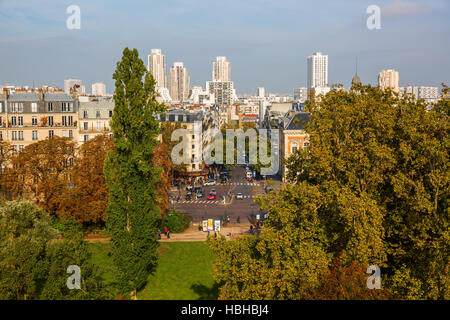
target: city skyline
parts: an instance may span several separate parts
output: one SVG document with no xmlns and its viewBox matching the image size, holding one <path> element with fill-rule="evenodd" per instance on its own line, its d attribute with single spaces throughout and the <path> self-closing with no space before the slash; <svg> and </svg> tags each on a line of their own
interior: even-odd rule
<svg viewBox="0 0 450 320">
<path fill-rule="evenodd" d="M 211 65 L 217 56 L 226 56 L 233 69 L 232 79 L 238 94 L 253 93 L 257 87 L 265 87 L 267 92 L 292 93 L 293 88 L 307 86 L 307 57 L 317 51 L 329 56 L 329 84 L 342 84 L 348 88 L 355 73 L 354 60 L 358 56 L 359 66 L 358 74 L 364 84 L 376 85 L 378 73 L 385 69 L 396 69 L 400 74 L 399 86 L 403 87 L 410 83 L 417 86 L 438 86 L 449 82 L 450 66 L 445 62 L 450 53 L 449 44 L 442 40 L 450 35 L 447 21 L 450 5 L 444 1 L 378 1 L 382 11 L 382 29 L 370 31 L 366 26 L 366 9 L 370 1 L 351 1 L 355 5 L 342 7 L 331 1 L 304 6 L 296 1 L 233 2 L 232 9 L 214 4 L 204 7 L 205 1 L 170 1 L 169 5 L 133 1 L 102 6 L 103 1 L 90 2 L 79 1 L 82 25 L 80 30 L 67 30 L 65 23 L 67 18 L 66 9 L 70 2 L 45 0 L 38 8 L 30 1 L 18 1 L 2 0 L 0 4 L 0 26 L 5 31 L 0 46 L 3 58 L 0 64 L 0 85 L 52 85 L 62 87 L 65 78 L 81 79 L 87 87 L 96 82 L 104 82 L 107 88 L 114 88 L 113 70 L 125 47 L 137 48 L 144 63 L 153 48 L 162 48 L 168 66 L 178 61 L 183 61 L 190 74 L 192 86 L 204 85 L 211 77 Z M 205 17 L 201 22 L 186 24 L 199 14 Z M 181 18 L 180 23 L 175 19 L 165 22 L 166 17 Z M 319 14 L 325 7 L 328 11 L 323 17 Z"/>
</svg>

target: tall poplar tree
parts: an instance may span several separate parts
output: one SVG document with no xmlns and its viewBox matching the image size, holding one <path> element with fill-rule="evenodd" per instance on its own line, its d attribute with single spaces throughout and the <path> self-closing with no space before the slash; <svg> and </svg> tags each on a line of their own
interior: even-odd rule
<svg viewBox="0 0 450 320">
<path fill-rule="evenodd" d="M 156 186 L 162 169 L 153 166 L 154 149 L 158 145 L 157 136 L 159 132 L 159 124 L 155 116 L 163 110 L 163 105 L 156 101 L 155 81 L 144 65 L 136 49 L 131 50 L 126 48 L 113 76 L 115 80 L 115 106 L 111 126 L 114 137 L 114 148 L 109 154 L 105 164 L 105 175 L 110 194 L 109 205 L 107 211 L 107 226 L 111 234 L 113 246 L 113 258 L 118 270 L 118 280 L 123 294 L 128 295 L 135 299 L 138 290 L 145 286 L 148 276 L 154 269 L 157 263 L 157 221 L 160 214 L 157 202 L 157 193 Z"/>
</svg>

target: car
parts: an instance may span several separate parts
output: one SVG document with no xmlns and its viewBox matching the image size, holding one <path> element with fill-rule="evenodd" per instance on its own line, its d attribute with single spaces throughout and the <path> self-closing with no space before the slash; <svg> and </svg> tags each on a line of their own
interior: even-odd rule
<svg viewBox="0 0 450 320">
<path fill-rule="evenodd" d="M 215 180 L 211 180 L 207 182 L 203 185 L 206 186 L 212 186 L 216 185 L 216 181 Z"/>
<path fill-rule="evenodd" d="M 187 193 L 185 199 L 187 201 L 193 200 L 192 199 L 192 194 L 191 193 Z"/>
<path fill-rule="evenodd" d="M 193 187 L 189 185 L 187 186 L 186 187 L 186 191 L 191 192 L 192 192 L 193 188 Z"/>
<path fill-rule="evenodd" d="M 195 187 L 194 189 L 194 193 L 197 193 L 203 190 L 202 189 L 201 187 Z"/>
<path fill-rule="evenodd" d="M 243 194 L 241 193 L 237 193 L 236 195 L 236 199 L 243 199 Z"/>
<path fill-rule="evenodd" d="M 211 189 L 210 192 L 210 194 L 212 194 L 216 195 L 217 194 L 216 189 Z"/>
<path fill-rule="evenodd" d="M 204 195 L 202 190 L 201 190 L 197 192 L 196 197 L 198 198 L 202 198 L 203 196 Z"/>
<path fill-rule="evenodd" d="M 208 197 L 208 200 L 215 200 L 216 198 L 216 194 L 214 194 L 210 193 Z"/>
</svg>

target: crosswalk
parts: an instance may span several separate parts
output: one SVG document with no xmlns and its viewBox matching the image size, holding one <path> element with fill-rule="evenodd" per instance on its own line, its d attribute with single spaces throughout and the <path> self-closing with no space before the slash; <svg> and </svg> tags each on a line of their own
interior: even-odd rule
<svg viewBox="0 0 450 320">
<path fill-rule="evenodd" d="M 188 201 L 184 200 L 177 203 L 182 204 L 217 204 L 222 203 L 223 205 L 223 201 L 221 200 L 213 200 L 215 201 L 207 200 L 192 200 Z M 243 199 L 252 199 L 256 198 L 256 195 L 243 195 Z M 240 199 L 234 199 L 237 200 L 242 200 Z"/>
<path fill-rule="evenodd" d="M 261 185 L 259 183 L 243 182 L 231 182 L 229 183 L 220 183 L 217 185 L 227 185 L 244 186 L 257 186 Z"/>
</svg>

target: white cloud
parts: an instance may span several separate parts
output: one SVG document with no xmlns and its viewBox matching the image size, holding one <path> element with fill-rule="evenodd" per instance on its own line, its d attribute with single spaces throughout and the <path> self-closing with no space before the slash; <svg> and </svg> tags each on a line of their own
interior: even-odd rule
<svg viewBox="0 0 450 320">
<path fill-rule="evenodd" d="M 389 4 L 382 8 L 382 12 L 383 16 L 390 17 L 411 16 L 415 16 L 423 14 L 428 12 L 429 8 L 426 6 L 421 4 L 399 0 L 393 0 Z"/>
</svg>

